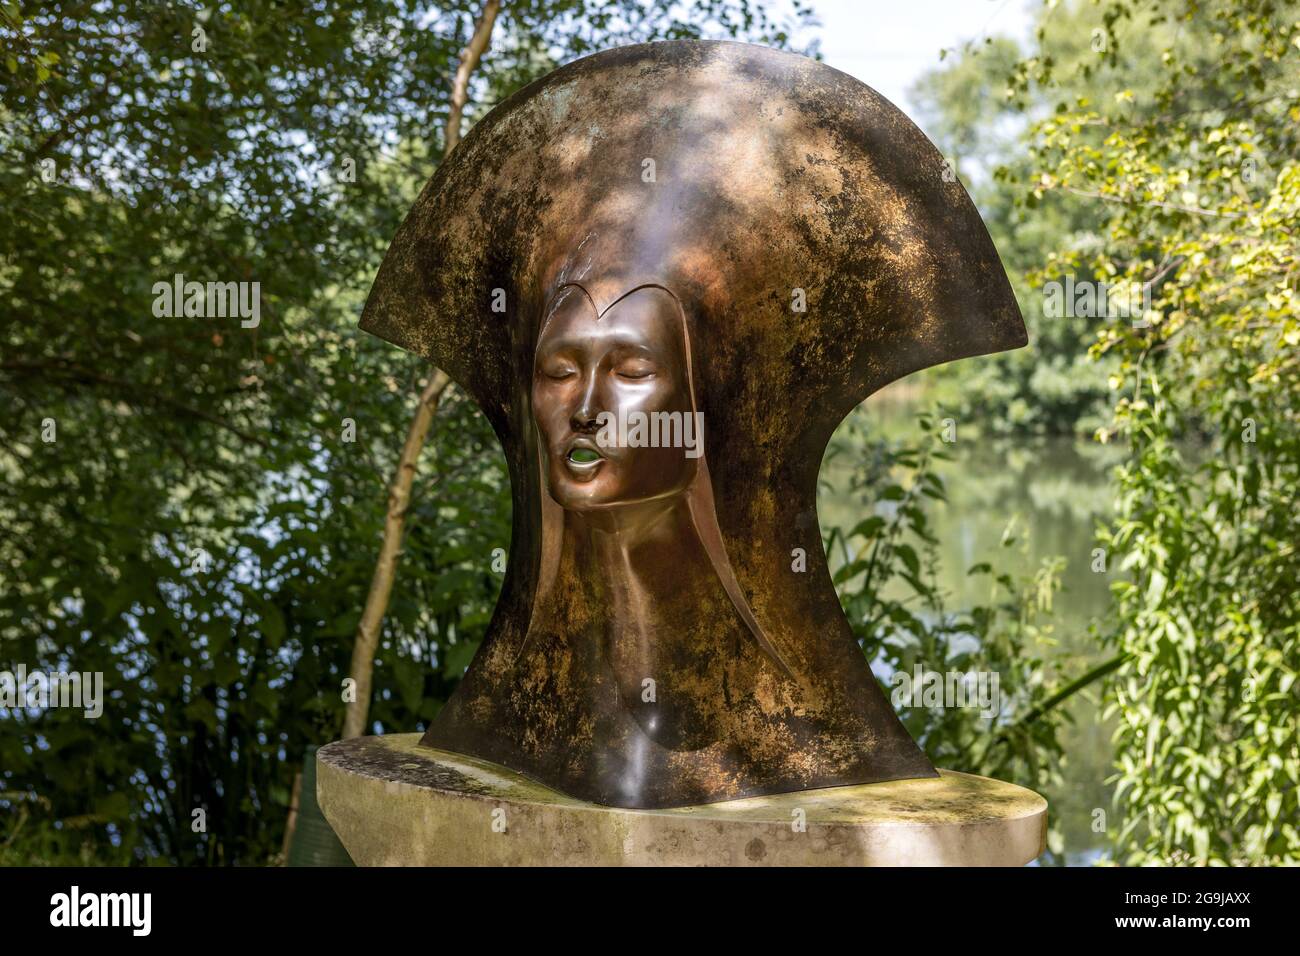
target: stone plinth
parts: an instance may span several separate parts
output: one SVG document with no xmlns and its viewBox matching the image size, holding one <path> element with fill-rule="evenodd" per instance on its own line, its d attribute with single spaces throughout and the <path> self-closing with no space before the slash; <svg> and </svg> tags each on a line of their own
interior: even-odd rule
<svg viewBox="0 0 1300 956">
<path fill-rule="evenodd" d="M 941 777 L 812 790 L 659 811 L 615 809 L 574 800 L 498 765 L 418 746 L 419 734 L 398 734 L 334 742 L 318 751 L 318 799 L 323 812 L 354 860 L 361 865 L 844 865 L 941 865 L 998 866 L 1027 864 L 1045 849 L 1047 803 L 1039 794 L 1008 783 L 952 771 L 940 771 Z"/>
</svg>

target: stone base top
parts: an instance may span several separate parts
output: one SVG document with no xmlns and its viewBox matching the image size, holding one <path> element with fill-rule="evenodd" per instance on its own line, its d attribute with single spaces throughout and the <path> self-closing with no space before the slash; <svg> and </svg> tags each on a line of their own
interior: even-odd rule
<svg viewBox="0 0 1300 956">
<path fill-rule="evenodd" d="M 632 810 L 604 807 L 567 797 L 506 768 L 477 759 L 419 746 L 420 734 L 396 734 L 337 741 L 318 750 L 318 795 L 320 807 L 355 862 L 361 865 L 590 865 L 923 865 L 1010 866 L 1027 864 L 1045 849 L 1048 803 L 1036 793 L 1009 783 L 942 769 L 939 777 L 820 789 L 666 810 Z"/>
</svg>

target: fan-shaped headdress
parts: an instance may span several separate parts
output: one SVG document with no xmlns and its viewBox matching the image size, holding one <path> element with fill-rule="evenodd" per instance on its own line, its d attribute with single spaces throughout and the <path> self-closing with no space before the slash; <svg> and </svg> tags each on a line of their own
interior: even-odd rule
<svg viewBox="0 0 1300 956">
<path fill-rule="evenodd" d="M 815 505 L 817 474 L 828 439 L 847 412 L 882 385 L 928 365 L 1025 345 L 1025 329 L 998 255 L 972 202 L 931 143 L 899 110 L 859 81 L 813 60 L 764 48 L 728 42 L 679 41 L 620 48 L 570 63 L 514 95 L 482 119 L 438 170 L 392 242 L 365 309 L 362 328 L 426 357 L 449 373 L 483 408 L 505 448 L 512 480 L 514 518 L 509 571 L 490 631 L 458 690 L 425 737 L 429 744 L 497 761 L 578 796 L 624 806 L 666 806 L 770 792 L 933 774 L 933 770 L 889 708 L 844 620 L 825 564 Z M 723 577 L 739 617 L 769 647 L 775 666 L 747 665 L 742 702 L 726 687 L 709 706 L 731 712 L 723 738 L 685 752 L 642 740 L 602 681 L 599 662 L 571 643 L 530 641 L 538 596 L 550 590 L 555 564 L 529 396 L 535 346 L 548 304 L 565 285 L 581 286 L 599 314 L 638 287 L 659 286 L 677 299 L 686 318 L 696 399 L 706 419 L 705 457 L 712 515 L 700 534 L 727 557 Z M 718 642 L 720 670 L 734 665 L 731 637 L 702 631 L 699 642 Z M 795 548 L 807 554 L 806 573 L 791 570 Z"/>
</svg>

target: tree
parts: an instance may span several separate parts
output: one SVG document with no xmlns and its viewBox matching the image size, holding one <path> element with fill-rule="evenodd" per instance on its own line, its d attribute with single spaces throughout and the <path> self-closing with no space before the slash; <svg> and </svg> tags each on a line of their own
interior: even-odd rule
<svg viewBox="0 0 1300 956">
<path fill-rule="evenodd" d="M 1127 822 L 1115 841 L 1124 862 L 1293 863 L 1300 858 L 1300 718 L 1300 593 L 1297 588 L 1295 489 L 1300 478 L 1296 225 L 1300 218 L 1300 169 L 1295 162 L 1300 112 L 1293 95 L 1300 49 L 1298 5 L 1260 0 L 1180 3 L 1112 0 L 1100 6 L 1106 41 L 1092 68 L 1111 85 L 1132 74 L 1130 61 L 1160 64 L 1154 82 L 1096 99 L 1070 94 L 1033 126 L 1031 175 L 1007 177 L 1027 210 L 1048 199 L 1086 205 L 1100 222 L 1095 243 L 1052 250 L 1037 277 L 1073 273 L 1151 292 L 1152 306 L 1131 320 L 1108 322 L 1099 330 L 1092 354 L 1112 362 L 1113 420 L 1098 437 L 1126 444 L 1129 458 L 1117 477 L 1117 514 L 1099 542 L 1127 576 L 1115 585 L 1115 623 L 1108 640 L 1126 661 L 1111 683 L 1111 708 L 1119 714 L 1117 796 L 1128 804 Z M 1011 86 L 1054 88 L 1055 66 L 1046 55 L 1020 63 Z"/>
</svg>

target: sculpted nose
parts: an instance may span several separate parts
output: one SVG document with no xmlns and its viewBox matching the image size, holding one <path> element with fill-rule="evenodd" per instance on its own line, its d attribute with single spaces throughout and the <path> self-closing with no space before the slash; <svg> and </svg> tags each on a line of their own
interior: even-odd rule
<svg viewBox="0 0 1300 956">
<path fill-rule="evenodd" d="M 575 432 L 588 434 L 597 432 L 599 425 L 597 419 L 600 412 L 599 403 L 596 392 L 596 375 L 590 375 L 584 380 L 581 396 L 570 417 L 570 426 Z"/>
</svg>

